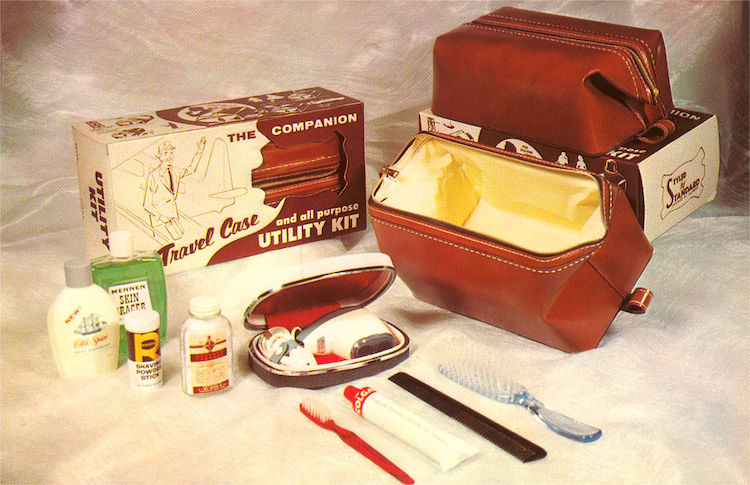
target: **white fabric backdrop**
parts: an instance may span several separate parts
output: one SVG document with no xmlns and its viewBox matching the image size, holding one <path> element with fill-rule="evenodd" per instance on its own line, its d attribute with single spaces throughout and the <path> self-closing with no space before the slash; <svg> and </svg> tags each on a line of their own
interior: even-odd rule
<svg viewBox="0 0 750 485">
<path fill-rule="evenodd" d="M 744 2 L 516 2 L 516 6 L 662 30 L 665 37 L 676 106 L 718 113 L 723 161 L 718 198 L 654 242 L 655 255 L 640 281 L 658 295 L 645 316 L 618 315 L 598 349 L 571 356 L 418 301 L 400 280 L 370 308 L 401 327 L 414 339 L 413 355 L 400 367 L 448 391 L 548 450 L 547 459 L 525 465 L 410 397 L 386 379 L 390 371 L 358 383 L 372 386 L 481 448 L 481 455 L 446 474 L 422 455 L 353 415 L 341 398 L 342 386 L 316 391 L 272 388 L 250 372 L 245 350 L 249 336 L 238 318 L 249 297 L 241 292 L 248 281 L 279 264 L 310 258 L 378 250 L 372 231 L 169 276 L 169 338 L 164 349 L 167 383 L 157 394 L 139 394 L 128 389 L 125 369 L 91 382 L 69 382 L 58 379 L 47 340 L 45 313 L 63 283 L 62 262 L 80 251 L 80 216 L 70 124 L 74 121 L 319 85 L 365 101 L 368 188 L 417 129 L 417 112 L 431 103 L 431 44 L 437 35 L 503 5 L 495 2 L 117 2 L 2 2 L 2 208 L 0 234 L 2 238 L 0 482 L 7 483 L 396 483 L 329 433 L 310 424 L 295 408 L 302 397 L 313 395 L 332 409 L 337 422 L 356 431 L 422 483 L 750 483 L 748 281 L 748 4 Z M 467 348 L 496 355 L 509 375 L 523 383 L 549 406 L 601 427 L 605 436 L 595 443 L 579 444 L 554 435 L 519 408 L 503 407 L 451 386 L 434 373 L 443 341 L 453 335 L 462 335 Z M 216 294 L 234 325 L 239 380 L 232 392 L 206 399 L 190 399 L 179 390 L 178 333 L 191 295 Z"/>
</svg>

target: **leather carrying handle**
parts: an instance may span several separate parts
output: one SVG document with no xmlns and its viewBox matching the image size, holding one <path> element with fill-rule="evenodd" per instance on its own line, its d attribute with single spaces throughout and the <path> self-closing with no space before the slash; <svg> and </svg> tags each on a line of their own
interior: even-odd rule
<svg viewBox="0 0 750 485">
<path fill-rule="evenodd" d="M 674 132 L 676 128 L 674 123 L 668 119 L 660 119 L 654 123 L 641 135 L 636 138 L 640 141 L 649 144 L 655 144 L 661 142 Z"/>
</svg>

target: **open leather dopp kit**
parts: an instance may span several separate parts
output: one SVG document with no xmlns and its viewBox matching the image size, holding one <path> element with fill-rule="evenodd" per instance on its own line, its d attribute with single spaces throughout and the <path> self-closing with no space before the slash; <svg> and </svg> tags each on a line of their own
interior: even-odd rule
<svg viewBox="0 0 750 485">
<path fill-rule="evenodd" d="M 370 213 L 381 250 L 392 256 L 399 275 L 419 298 L 567 351 L 587 350 L 596 346 L 619 308 L 627 303 L 632 288 L 653 252 L 634 216 L 623 193 L 600 176 L 564 168 L 421 133 L 386 172 L 370 199 Z"/>
<path fill-rule="evenodd" d="M 399 277 L 418 299 L 568 353 L 596 349 L 619 312 L 645 314 L 653 296 L 641 276 L 653 253 L 651 241 L 715 196 L 719 162 L 716 116 L 674 108 L 661 32 L 503 7 L 438 37 L 434 45 L 434 81 L 431 110 L 419 113 L 420 129 L 392 161 L 382 161 L 380 177 L 367 199 L 365 188 L 363 103 L 318 87 L 74 124 L 86 242 L 92 260 L 102 267 L 136 247 L 155 269 L 172 273 L 366 229 L 368 211 L 380 252 L 353 253 L 256 272 L 240 291 L 252 373 L 272 386 L 322 389 L 373 376 L 403 363 L 418 346 L 408 335 L 410 312 L 397 312 L 402 321 L 386 321 L 369 308 Z M 184 390 L 189 394 L 208 394 L 233 387 L 231 327 L 215 299 L 192 299 L 181 342 Z M 473 447 L 403 411 L 369 387 L 347 387 L 343 393 L 358 414 L 409 443 L 448 470 L 477 453 Z M 582 442 L 597 440 L 602 431 L 549 410 L 518 385 L 501 391 L 485 385 L 491 368 L 472 352 L 469 358 L 439 366 L 440 375 L 499 402 L 523 405 L 557 434 Z M 466 425 L 524 462 L 544 458 L 546 451 L 407 373 L 399 372 L 389 378 L 399 386 Z M 333 432 L 406 484 L 414 480 L 369 446 L 301 402 L 301 413 Z M 87 264 L 71 266 L 71 285 L 88 284 Z M 437 322 L 420 330 L 441 333 Z"/>
</svg>

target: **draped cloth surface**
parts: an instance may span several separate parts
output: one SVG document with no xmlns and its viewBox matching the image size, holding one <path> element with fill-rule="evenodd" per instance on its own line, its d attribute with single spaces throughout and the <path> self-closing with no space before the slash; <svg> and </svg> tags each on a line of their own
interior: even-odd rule
<svg viewBox="0 0 750 485">
<path fill-rule="evenodd" d="M 718 114 L 722 150 L 718 197 L 653 242 L 656 251 L 639 284 L 654 290 L 654 300 L 646 315 L 619 314 L 596 350 L 570 355 L 416 300 L 400 279 L 368 308 L 403 329 L 412 339 L 412 355 L 398 367 L 438 387 L 548 450 L 545 459 L 526 465 L 415 399 L 387 380 L 391 371 L 354 383 L 370 386 L 479 448 L 481 455 L 444 474 L 431 460 L 355 415 L 342 397 L 343 385 L 317 391 L 271 387 L 251 372 L 247 359 L 248 332 L 241 325 L 241 313 L 252 297 L 242 289 L 280 265 L 346 253 L 378 251 L 372 230 L 168 276 L 169 328 L 163 351 L 166 383 L 157 393 L 138 393 L 128 388 L 126 367 L 94 381 L 64 381 L 57 376 L 47 336 L 45 314 L 63 283 L 63 262 L 81 252 L 81 217 L 70 123 L 198 103 L 320 85 L 362 100 L 365 104 L 367 187 L 373 188 L 380 168 L 390 163 L 417 130 L 417 111 L 429 107 L 432 87 L 431 50 L 435 36 L 503 5 L 488 1 L 238 2 L 67 2 L 2 2 L 2 97 L 0 363 L 0 480 L 4 483 L 395 483 L 391 477 L 300 414 L 297 403 L 311 396 L 328 406 L 338 423 L 356 432 L 421 483 L 750 483 L 748 250 L 748 4 L 744 2 L 553 1 L 512 3 L 520 7 L 662 30 L 666 43 L 675 106 Z M 218 296 L 233 325 L 238 380 L 231 392 L 203 399 L 190 398 L 180 391 L 179 330 L 191 297 L 205 294 Z M 450 384 L 435 371 L 449 342 L 459 342 L 454 350 L 494 357 L 498 370 L 525 385 L 548 406 L 604 430 L 602 439 L 585 445 L 557 436 L 520 408 L 497 404 Z"/>
</svg>

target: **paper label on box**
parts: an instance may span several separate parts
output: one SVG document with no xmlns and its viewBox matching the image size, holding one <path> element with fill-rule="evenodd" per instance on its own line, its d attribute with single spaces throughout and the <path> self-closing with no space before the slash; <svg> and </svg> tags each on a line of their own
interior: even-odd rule
<svg viewBox="0 0 750 485">
<path fill-rule="evenodd" d="M 479 140 L 481 128 L 468 124 L 435 116 L 430 112 L 423 112 L 420 112 L 420 125 L 424 130 L 435 133 L 440 133 L 476 142 Z"/>
<path fill-rule="evenodd" d="M 675 171 L 662 177 L 662 205 L 661 218 L 664 219 L 672 211 L 681 208 L 693 198 L 700 198 L 703 192 L 704 186 L 703 181 L 706 175 L 705 156 L 705 150 L 701 147 L 693 158 L 680 165 Z"/>
<path fill-rule="evenodd" d="M 152 248 L 162 255 L 166 266 L 171 266 L 172 271 L 181 271 L 186 256 L 192 255 L 190 266 L 206 264 L 214 252 L 203 250 L 219 241 L 227 243 L 258 231 L 276 218 L 282 206 L 272 207 L 263 204 L 265 194 L 260 190 L 252 187 L 249 173 L 263 162 L 259 150 L 269 140 L 256 129 L 256 121 L 232 125 L 230 138 L 225 127 L 210 128 L 128 141 L 110 146 L 112 196 L 118 228 L 132 231 L 135 247 Z M 242 133 L 244 138 L 237 140 L 236 133 Z"/>
<path fill-rule="evenodd" d="M 715 116 L 712 116 L 687 134 L 671 142 L 639 164 L 644 194 L 644 231 L 649 240 L 653 240 L 675 224 L 715 197 L 719 168 L 718 124 Z M 707 116 L 685 111 L 675 110 L 674 115 L 696 117 Z"/>
</svg>

